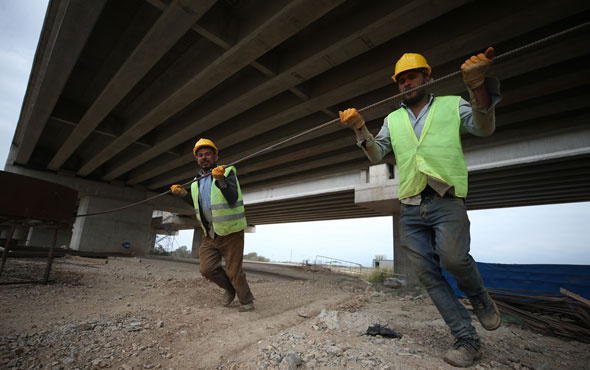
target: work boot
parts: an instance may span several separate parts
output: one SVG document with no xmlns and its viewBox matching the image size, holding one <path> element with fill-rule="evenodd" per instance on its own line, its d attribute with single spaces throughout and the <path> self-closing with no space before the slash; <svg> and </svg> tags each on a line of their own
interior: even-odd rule
<svg viewBox="0 0 590 370">
<path fill-rule="evenodd" d="M 472 365 L 477 360 L 481 359 L 482 355 L 482 351 L 480 345 L 464 339 L 458 338 L 455 342 L 452 348 L 448 350 L 444 357 L 444 361 L 454 366 L 459 367 L 467 367 Z"/>
<path fill-rule="evenodd" d="M 501 325 L 501 316 L 497 307 L 495 303 L 489 295 L 487 291 L 483 291 L 485 292 L 479 295 L 480 296 L 469 297 L 469 300 L 478 319 L 481 324 L 485 329 L 490 331 L 495 330 Z"/>
<path fill-rule="evenodd" d="M 229 306 L 233 301 L 235 297 L 235 292 L 232 293 L 226 290 L 223 294 L 223 299 L 222 304 L 225 306 Z"/>
<path fill-rule="evenodd" d="M 249 302 L 251 303 L 244 304 L 240 306 L 239 311 L 240 312 L 246 312 L 254 310 L 255 307 L 254 306 L 253 302 Z"/>
</svg>

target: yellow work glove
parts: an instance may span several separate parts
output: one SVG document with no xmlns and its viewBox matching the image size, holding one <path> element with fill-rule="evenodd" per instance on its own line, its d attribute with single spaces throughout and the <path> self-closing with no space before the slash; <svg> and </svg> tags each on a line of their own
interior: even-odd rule
<svg viewBox="0 0 590 370">
<path fill-rule="evenodd" d="M 339 114 L 341 122 L 350 126 L 356 130 L 361 129 L 365 124 L 363 117 L 359 114 L 356 108 L 350 108 L 343 111 L 339 111 Z"/>
<path fill-rule="evenodd" d="M 493 62 L 492 59 L 494 55 L 494 51 L 493 47 L 489 47 L 485 52 L 475 55 L 468 59 L 462 64 L 461 69 L 465 84 L 472 89 L 474 89 L 482 85 L 485 79 L 485 74 Z"/>
<path fill-rule="evenodd" d="M 224 166 L 218 166 L 212 170 L 212 176 L 218 181 L 222 181 L 224 178 L 225 169 Z"/>
<path fill-rule="evenodd" d="M 184 197 L 187 193 L 187 192 L 181 185 L 175 184 L 170 187 L 170 190 L 172 194 L 177 196 Z"/>
</svg>

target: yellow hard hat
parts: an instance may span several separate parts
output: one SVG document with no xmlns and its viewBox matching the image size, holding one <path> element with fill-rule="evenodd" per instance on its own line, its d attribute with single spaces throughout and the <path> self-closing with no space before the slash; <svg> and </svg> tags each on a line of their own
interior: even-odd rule
<svg viewBox="0 0 590 370">
<path fill-rule="evenodd" d="M 218 153 L 218 149 L 213 142 L 209 139 L 204 138 L 200 138 L 195 144 L 195 145 L 193 149 L 193 154 L 196 158 L 197 152 L 200 148 L 205 147 L 209 147 L 215 150 L 215 155 L 219 154 Z"/>
<path fill-rule="evenodd" d="M 395 73 L 391 78 L 397 83 L 397 76 L 402 73 L 406 71 L 415 69 L 419 69 L 423 68 L 427 70 L 427 75 L 430 76 L 431 72 L 431 68 L 428 64 L 426 60 L 422 55 L 415 53 L 405 53 L 397 62 L 395 66 Z"/>
</svg>

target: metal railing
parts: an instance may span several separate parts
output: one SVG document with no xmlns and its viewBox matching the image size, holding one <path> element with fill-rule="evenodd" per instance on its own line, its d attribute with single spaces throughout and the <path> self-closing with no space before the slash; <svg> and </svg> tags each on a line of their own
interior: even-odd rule
<svg viewBox="0 0 590 370">
<path fill-rule="evenodd" d="M 315 265 L 323 267 L 335 272 L 340 273 L 357 276 L 360 277 L 362 272 L 362 265 L 358 263 L 338 259 L 330 257 L 317 255 L 315 261 Z"/>
</svg>

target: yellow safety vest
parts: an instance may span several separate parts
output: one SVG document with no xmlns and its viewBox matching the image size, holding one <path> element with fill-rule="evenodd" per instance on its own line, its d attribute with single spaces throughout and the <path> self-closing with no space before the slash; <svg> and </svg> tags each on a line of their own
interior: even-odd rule
<svg viewBox="0 0 590 370">
<path fill-rule="evenodd" d="M 460 135 L 459 96 L 445 96 L 443 97 L 435 97 L 428 114 L 425 125 L 422 131 L 420 140 L 418 140 L 410 121 L 406 108 L 401 108 L 389 114 L 387 121 L 399 174 L 399 200 L 419 194 L 427 186 L 427 175 L 453 186 L 456 197 L 466 197 L 468 185 L 468 172 L 462 148 Z"/>
<path fill-rule="evenodd" d="M 244 208 L 241 189 L 238 181 L 235 167 L 231 166 L 225 169 L 225 177 L 233 170 L 236 181 L 238 196 L 237 201 L 233 204 L 228 204 L 220 189 L 215 185 L 216 180 L 212 177 L 211 192 L 211 205 L 213 229 L 216 234 L 221 236 L 225 236 L 245 229 L 247 225 Z M 199 186 L 197 180 L 191 184 L 191 193 L 194 205 L 196 217 L 204 232 L 207 233 L 200 216 L 198 197 L 199 193 Z"/>
</svg>

